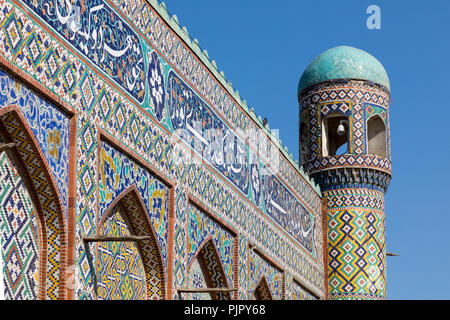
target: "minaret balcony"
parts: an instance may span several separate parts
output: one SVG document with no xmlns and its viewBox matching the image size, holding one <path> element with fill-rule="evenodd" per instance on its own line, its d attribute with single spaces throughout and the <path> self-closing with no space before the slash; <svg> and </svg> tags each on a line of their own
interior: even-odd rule
<svg viewBox="0 0 450 320">
<path fill-rule="evenodd" d="M 336 155 L 324 157 L 318 157 L 311 160 L 306 163 L 305 168 L 310 174 L 315 172 L 329 169 L 346 168 L 365 168 L 379 170 L 391 175 L 391 161 L 385 158 L 376 155 L 368 154 L 343 154 L 339 155 Z"/>
</svg>

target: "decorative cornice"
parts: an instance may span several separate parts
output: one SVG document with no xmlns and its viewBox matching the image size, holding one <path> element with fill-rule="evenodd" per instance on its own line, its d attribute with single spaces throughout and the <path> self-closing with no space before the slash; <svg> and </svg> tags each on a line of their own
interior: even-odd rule
<svg viewBox="0 0 450 320">
<path fill-rule="evenodd" d="M 344 168 L 368 168 L 385 172 L 389 175 L 391 175 L 391 171 L 392 163 L 387 159 L 376 155 L 361 153 L 363 154 L 347 154 L 324 157 L 317 157 L 309 161 L 305 164 L 305 168 L 307 168 L 308 173 L 312 174 L 318 171 L 333 169 Z"/>
<path fill-rule="evenodd" d="M 343 188 L 360 186 L 358 187 L 365 187 L 373 189 L 380 189 L 384 192 L 386 192 L 391 180 L 391 175 L 386 172 L 371 168 L 357 168 L 351 167 L 349 168 L 337 168 L 326 170 L 318 171 L 311 174 L 315 181 L 320 184 L 323 191 L 336 188 L 336 187 Z"/>
</svg>

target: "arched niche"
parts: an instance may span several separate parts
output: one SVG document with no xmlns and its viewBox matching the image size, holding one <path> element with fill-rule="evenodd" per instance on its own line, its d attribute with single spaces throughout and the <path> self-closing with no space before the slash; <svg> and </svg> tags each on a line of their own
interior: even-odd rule
<svg viewBox="0 0 450 320">
<path fill-rule="evenodd" d="M 50 171 L 50 167 L 26 120 L 17 106 L 11 106 L 0 109 L 0 131 L 1 139 L 6 144 L 14 144 L 13 148 L 8 148 L 6 152 L 20 175 L 27 192 L 37 213 L 39 240 L 39 248 L 38 299 L 46 299 L 53 300 L 66 298 L 66 273 L 67 263 L 66 259 L 67 249 L 67 233 L 65 225 L 64 212 L 61 200 L 55 179 Z"/>
<path fill-rule="evenodd" d="M 382 118 L 378 115 L 374 115 L 367 120 L 367 138 L 368 154 L 372 154 L 377 155 L 381 157 L 386 158 L 387 153 L 386 136 L 386 126 Z"/>
<path fill-rule="evenodd" d="M 187 273 L 192 276 L 193 267 L 197 262 L 200 267 L 203 277 L 204 282 L 208 288 L 229 288 L 228 284 L 219 254 L 212 238 L 206 239 L 197 252 Z M 231 295 L 227 292 L 212 292 L 208 294 L 212 300 L 231 300 Z"/>
<path fill-rule="evenodd" d="M 133 242 L 119 241 L 109 241 L 101 242 L 97 254 L 97 265 L 96 270 L 98 297 L 102 299 L 139 299 L 160 300 L 166 298 L 166 279 L 161 250 L 157 241 L 156 233 L 149 218 L 148 212 L 137 188 L 133 185 L 121 193 L 109 206 L 99 225 L 99 232 L 101 236 L 122 237 L 129 235 L 141 237 L 146 237 L 146 239 Z M 129 292 L 132 288 L 145 290 L 137 295 Z M 136 283 L 127 283 L 128 279 L 134 279 Z M 117 287 L 126 293 L 114 291 Z M 124 275 L 121 277 L 114 277 L 116 273 Z"/>
<path fill-rule="evenodd" d="M 344 154 L 349 152 L 350 142 L 349 121 L 348 117 L 341 113 L 336 111 L 331 113 L 325 117 L 322 121 L 322 157 L 334 156 Z"/>
</svg>

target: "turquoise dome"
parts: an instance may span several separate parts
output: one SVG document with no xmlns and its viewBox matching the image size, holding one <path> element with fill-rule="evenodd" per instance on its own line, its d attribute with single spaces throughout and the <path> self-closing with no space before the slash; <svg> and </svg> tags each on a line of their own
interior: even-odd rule
<svg viewBox="0 0 450 320">
<path fill-rule="evenodd" d="M 331 80 L 344 79 L 354 79 L 367 80 L 384 86 L 390 91 L 390 84 L 389 79 L 385 70 L 381 63 L 374 57 L 365 51 L 355 48 L 347 46 L 339 46 L 327 50 L 314 59 L 308 66 L 302 75 L 298 87 L 298 94 L 304 89 L 312 85 Z"/>
</svg>

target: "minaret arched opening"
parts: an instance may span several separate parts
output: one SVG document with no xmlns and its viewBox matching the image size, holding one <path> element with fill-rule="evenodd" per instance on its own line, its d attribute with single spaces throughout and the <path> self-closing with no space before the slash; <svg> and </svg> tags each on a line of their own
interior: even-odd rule
<svg viewBox="0 0 450 320">
<path fill-rule="evenodd" d="M 368 154 L 372 154 L 377 155 L 381 157 L 386 158 L 386 127 L 384 122 L 379 115 L 375 115 L 370 118 L 367 122 L 367 138 Z"/>
<path fill-rule="evenodd" d="M 349 152 L 349 124 L 348 117 L 341 113 L 333 112 L 324 118 L 322 122 L 322 155 L 323 157 L 339 155 L 344 154 Z"/>
</svg>

